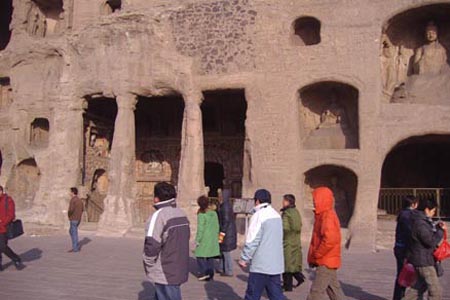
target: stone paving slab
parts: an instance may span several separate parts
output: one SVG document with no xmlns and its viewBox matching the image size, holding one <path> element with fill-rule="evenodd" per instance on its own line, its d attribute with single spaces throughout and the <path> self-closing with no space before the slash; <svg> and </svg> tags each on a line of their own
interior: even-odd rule
<svg viewBox="0 0 450 300">
<path fill-rule="evenodd" d="M 80 236 L 83 246 L 81 253 L 67 253 L 70 243 L 69 235 L 61 235 L 35 237 L 25 236 L 9 242 L 16 252 L 21 254 L 27 267 L 19 272 L 8 262 L 8 258 L 4 257 L 5 271 L 0 274 L 0 300 L 146 300 L 150 300 L 153 289 L 152 285 L 145 280 L 141 257 L 143 240 L 134 238 L 110 238 L 98 237 L 92 234 Z M 347 299 L 370 300 L 384 300 L 391 299 L 395 260 L 390 250 L 383 250 L 377 253 L 344 252 L 343 267 L 338 273 Z M 248 275 L 236 266 L 235 270 L 236 276 L 232 278 L 216 277 L 214 282 L 201 283 L 191 274 L 189 282 L 182 287 L 184 300 L 240 300 L 244 294 Z M 305 299 L 310 286 L 310 280 L 292 293 L 285 294 L 290 299 Z M 446 272 L 441 281 L 444 285 L 444 300 L 450 300 L 450 291 L 444 284 L 450 283 L 450 264 L 447 260 L 444 265 Z M 191 259 L 191 269 L 194 273 L 196 268 L 195 260 Z M 305 270 L 305 275 L 311 279 L 312 274 L 310 270 Z M 234 252 L 237 259 L 238 251 Z"/>
</svg>

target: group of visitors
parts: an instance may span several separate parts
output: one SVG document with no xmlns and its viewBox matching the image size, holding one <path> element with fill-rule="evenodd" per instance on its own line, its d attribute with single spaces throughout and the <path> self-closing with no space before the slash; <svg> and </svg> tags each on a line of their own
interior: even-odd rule
<svg viewBox="0 0 450 300">
<path fill-rule="evenodd" d="M 270 300 L 284 300 L 283 290 L 287 292 L 302 284 L 305 280 L 302 270 L 301 230 L 302 224 L 300 213 L 296 208 L 296 201 L 294 195 L 288 194 L 283 197 L 281 215 L 271 206 L 272 198 L 270 192 L 264 189 L 255 191 L 254 199 L 255 203 L 245 243 L 238 264 L 243 268 L 249 268 L 248 284 L 245 296 L 246 300 L 259 300 L 265 290 Z M 180 286 L 188 280 L 189 264 L 189 255 L 190 225 L 186 215 L 176 204 L 176 192 L 174 187 L 167 183 L 158 183 L 154 189 L 154 205 L 156 212 L 150 217 L 145 241 L 143 258 L 145 271 L 149 280 L 155 285 L 157 300 L 181 300 Z M 197 229 L 194 250 L 199 272 L 198 279 L 203 282 L 213 280 L 216 270 L 215 260 L 219 258 L 219 273 L 223 276 L 233 276 L 233 265 L 231 253 L 237 246 L 235 215 L 230 200 L 229 193 L 225 190 L 219 201 L 218 207 L 205 196 L 198 197 Z M 326 294 L 332 299 L 340 300 L 344 298 L 337 276 L 337 270 L 341 264 L 341 240 L 339 219 L 334 209 L 334 199 L 332 191 L 326 187 L 318 187 L 313 193 L 315 212 L 315 223 L 308 256 L 309 267 L 316 269 L 316 277 L 311 288 L 308 300 L 319 300 Z"/>
<path fill-rule="evenodd" d="M 447 229 L 445 223 L 440 221 L 434 222 L 432 218 L 436 213 L 438 207 L 437 200 L 430 198 L 417 199 L 415 196 L 408 196 L 403 199 L 403 208 L 400 212 L 397 218 L 396 235 L 394 253 L 397 263 L 397 274 L 394 291 L 393 300 L 410 300 L 423 299 L 426 292 L 428 292 L 428 299 L 433 300 L 438 300 L 442 299 L 442 289 L 438 277 L 442 275 L 442 271 L 440 262 L 435 260 L 433 254 L 435 250 L 443 241 L 444 233 Z M 405 263 L 409 263 L 413 265 L 416 271 L 417 276 L 417 280 L 410 288 L 401 287 L 398 281 L 400 273 Z"/>
</svg>

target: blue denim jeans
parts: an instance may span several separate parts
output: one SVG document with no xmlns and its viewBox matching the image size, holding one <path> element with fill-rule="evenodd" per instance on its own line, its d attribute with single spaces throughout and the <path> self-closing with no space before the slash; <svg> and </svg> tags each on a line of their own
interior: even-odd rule
<svg viewBox="0 0 450 300">
<path fill-rule="evenodd" d="M 229 275 L 229 276 L 233 275 L 233 262 L 231 254 L 231 252 L 222 252 L 222 257 L 220 261 L 220 266 L 225 275 Z"/>
<path fill-rule="evenodd" d="M 80 222 L 78 221 L 70 221 L 70 226 L 69 233 L 71 237 L 72 243 L 72 249 L 74 252 L 78 252 L 79 251 L 78 236 L 78 227 Z"/>
<path fill-rule="evenodd" d="M 245 300 L 260 300 L 263 292 L 265 289 L 270 300 L 284 300 L 285 298 L 282 291 L 281 280 L 281 274 L 277 275 L 272 275 L 256 273 L 249 272 L 248 284 L 245 296 Z"/>
<path fill-rule="evenodd" d="M 180 300 L 182 299 L 181 294 L 181 290 L 179 285 L 166 285 L 155 283 L 156 296 L 156 300 Z"/>
</svg>

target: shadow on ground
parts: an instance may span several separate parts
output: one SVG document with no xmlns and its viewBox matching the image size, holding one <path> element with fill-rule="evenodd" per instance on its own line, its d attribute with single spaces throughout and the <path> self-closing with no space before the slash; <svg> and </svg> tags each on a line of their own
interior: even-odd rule
<svg viewBox="0 0 450 300">
<path fill-rule="evenodd" d="M 388 299 L 382 297 L 365 292 L 361 287 L 356 286 L 348 284 L 341 282 L 341 285 L 344 292 L 345 296 L 360 300 L 386 300 Z"/>
<path fill-rule="evenodd" d="M 79 242 L 79 246 L 80 250 L 86 245 L 90 243 L 92 240 L 89 238 L 85 237 L 80 241 Z"/>
<path fill-rule="evenodd" d="M 155 290 L 154 285 L 147 281 L 143 281 L 142 284 L 142 291 L 139 292 L 138 296 L 138 300 L 154 300 L 155 298 Z"/>
<path fill-rule="evenodd" d="M 30 262 L 35 260 L 39 260 L 42 256 L 43 251 L 41 249 L 37 248 L 33 248 L 21 254 L 19 254 L 19 255 L 23 263 L 25 263 Z M 11 261 L 3 266 L 5 269 L 13 265 L 13 262 Z"/>
<path fill-rule="evenodd" d="M 207 295 L 207 299 L 214 300 L 239 300 L 243 298 L 236 294 L 232 287 L 227 284 L 223 282 L 217 281 L 209 281 L 205 283 L 205 290 Z"/>
</svg>

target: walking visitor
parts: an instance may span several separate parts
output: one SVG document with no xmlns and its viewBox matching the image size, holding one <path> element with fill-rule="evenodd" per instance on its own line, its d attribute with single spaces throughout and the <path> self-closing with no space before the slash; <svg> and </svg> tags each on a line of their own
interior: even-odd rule
<svg viewBox="0 0 450 300">
<path fill-rule="evenodd" d="M 198 280 L 203 281 L 208 281 L 214 279 L 214 258 L 219 257 L 220 256 L 219 241 L 219 221 L 215 205 L 210 205 L 208 197 L 204 196 L 200 196 L 197 201 L 199 207 L 197 215 L 197 229 L 195 254 L 200 274 L 199 275 Z"/>
<path fill-rule="evenodd" d="M 71 238 L 72 244 L 72 248 L 67 252 L 79 252 L 80 248 L 78 240 L 78 228 L 81 221 L 82 215 L 84 210 L 84 206 L 82 200 L 78 196 L 78 189 L 73 186 L 70 190 L 71 198 L 68 211 L 68 216 L 70 224 L 69 234 Z"/>
<path fill-rule="evenodd" d="M 413 196 L 407 196 L 403 199 L 402 208 L 397 217 L 397 222 L 395 235 L 395 239 L 394 254 L 396 259 L 397 273 L 396 271 L 395 286 L 394 291 L 393 300 L 401 300 L 404 296 L 406 288 L 403 287 L 398 284 L 398 278 L 403 266 L 404 262 L 406 258 L 407 250 L 409 246 L 411 237 L 411 217 L 413 210 L 417 208 L 418 203 L 418 199 Z"/>
<path fill-rule="evenodd" d="M 143 258 L 145 272 L 149 281 L 155 285 L 156 300 L 182 300 L 180 285 L 188 281 L 189 269 L 189 249 L 190 229 L 188 219 L 184 211 L 177 207 L 176 199 L 177 195 L 174 186 L 165 182 L 154 185 L 154 206 L 156 210 L 149 219 L 145 240 Z"/>
<path fill-rule="evenodd" d="M 281 216 L 278 213 L 271 205 L 271 196 L 270 192 L 264 189 L 256 190 L 254 197 L 255 203 L 254 213 L 251 218 L 245 244 L 239 262 L 240 266 L 244 268 L 250 266 L 247 288 L 245 296 L 245 300 L 260 300 L 264 289 L 267 293 L 269 300 L 280 300 L 284 299 L 281 283 L 281 276 L 284 272 L 283 235 L 283 228 Z"/>
<path fill-rule="evenodd" d="M 311 287 L 307 300 L 322 300 L 326 293 L 330 299 L 337 300 L 344 300 L 344 295 L 342 289 L 337 277 L 337 271 L 341 265 L 341 240 L 340 223 L 337 215 L 334 209 L 334 197 L 332 191 L 326 187 L 318 187 L 313 192 L 313 200 L 315 211 L 315 216 L 314 227 L 308 255 L 308 262 L 311 268 L 316 268 L 316 275 Z"/>
<path fill-rule="evenodd" d="M 295 278 L 297 282 L 296 287 L 300 286 L 304 282 L 305 278 L 302 272 L 302 258 L 301 235 L 302 222 L 300 214 L 296 207 L 296 200 L 294 195 L 288 194 L 283 196 L 282 220 L 283 222 L 283 241 L 285 265 L 285 272 L 283 275 L 283 290 L 289 292 L 293 290 L 293 278 Z"/>
<path fill-rule="evenodd" d="M 438 275 L 435 268 L 436 262 L 433 255 L 434 251 L 442 241 L 446 227 L 445 223 L 441 222 L 435 224 L 432 219 L 436 212 L 438 204 L 435 198 L 430 199 L 420 199 L 417 209 L 412 212 L 411 219 L 411 238 L 407 253 L 407 261 L 415 267 L 418 278 L 416 283 L 411 287 L 406 290 L 404 299 L 409 300 L 424 299 L 425 292 L 428 292 L 428 300 L 442 300 L 442 288 L 439 281 Z"/>
<path fill-rule="evenodd" d="M 21 270 L 25 267 L 22 262 L 20 257 L 8 246 L 7 230 L 7 226 L 15 219 L 15 204 L 12 198 L 5 193 L 2 186 L 0 186 L 0 271 L 3 271 L 2 259 L 3 253 L 12 260 L 17 270 Z"/>
<path fill-rule="evenodd" d="M 218 210 L 219 220 L 220 229 L 219 238 L 221 257 L 220 263 L 221 271 L 221 275 L 230 277 L 233 276 L 233 262 L 231 254 L 233 250 L 237 249 L 237 231 L 236 227 L 235 216 L 232 205 L 230 201 L 230 190 L 224 189 L 222 193 L 221 202 Z"/>
</svg>

